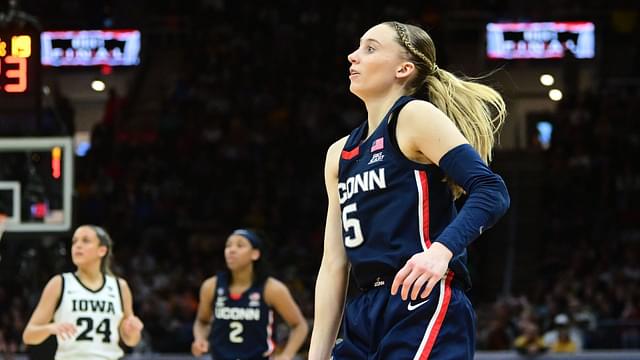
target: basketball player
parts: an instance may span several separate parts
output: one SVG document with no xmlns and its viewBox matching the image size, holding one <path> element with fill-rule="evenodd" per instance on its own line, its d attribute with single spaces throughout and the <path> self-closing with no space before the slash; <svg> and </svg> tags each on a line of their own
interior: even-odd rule
<svg viewBox="0 0 640 360">
<path fill-rule="evenodd" d="M 112 240 L 106 231 L 100 227 L 91 225 L 84 225 L 77 228 L 72 239 L 71 254 L 76 271 L 55 276 L 48 282 L 36 307 L 23 333 L 23 342 L 28 345 L 40 344 L 51 335 L 55 335 L 58 343 L 55 359 L 120 359 L 124 354 L 118 343 L 120 339 L 128 346 L 134 347 L 140 341 L 143 324 L 139 318 L 134 315 L 131 292 L 125 280 L 111 275 L 110 262 L 112 254 Z"/>
<path fill-rule="evenodd" d="M 470 286 L 466 262 L 466 246 L 505 214 L 510 203 L 504 181 L 487 167 L 496 132 L 505 118 L 505 105 L 500 95 L 489 87 L 460 79 L 436 65 L 434 44 L 426 32 L 418 27 L 395 22 L 386 22 L 369 29 L 360 40 L 359 47 L 348 56 L 350 67 L 350 91 L 363 101 L 368 113 L 367 121 L 329 148 L 324 169 L 329 202 L 325 234 L 324 253 L 316 285 L 315 318 L 309 360 L 327 360 L 332 354 L 334 359 L 472 359 L 474 354 L 475 314 L 465 292 Z M 347 304 L 344 316 L 342 339 L 335 341 L 343 312 L 348 275 L 351 269 L 361 293 Z M 454 199 L 464 192 L 469 196 L 460 212 L 455 212 Z"/>
<path fill-rule="evenodd" d="M 298 306 L 285 285 L 276 279 L 267 275 L 263 268 L 262 253 L 263 241 L 255 232 L 244 229 L 237 229 L 227 239 L 224 252 L 227 269 L 204 281 L 201 287 L 197 317 L 193 327 L 194 341 L 192 345 L 192 353 L 197 356 L 210 352 L 214 360 L 237 359 L 268 359 L 273 352 L 275 345 L 272 339 L 273 331 L 273 308 L 284 319 L 291 329 L 287 343 L 281 354 L 273 358 L 279 360 L 288 360 L 293 358 L 303 343 L 308 333 L 308 326 Z"/>
</svg>

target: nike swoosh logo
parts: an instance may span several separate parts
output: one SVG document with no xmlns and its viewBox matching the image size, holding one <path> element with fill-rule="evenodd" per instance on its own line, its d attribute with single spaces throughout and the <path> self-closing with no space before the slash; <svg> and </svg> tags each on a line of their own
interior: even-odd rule
<svg viewBox="0 0 640 360">
<path fill-rule="evenodd" d="M 412 311 L 421 306 L 427 303 L 430 299 L 428 299 L 426 300 L 416 304 L 412 304 L 410 301 L 407 307 L 408 310 L 411 311 Z"/>
</svg>

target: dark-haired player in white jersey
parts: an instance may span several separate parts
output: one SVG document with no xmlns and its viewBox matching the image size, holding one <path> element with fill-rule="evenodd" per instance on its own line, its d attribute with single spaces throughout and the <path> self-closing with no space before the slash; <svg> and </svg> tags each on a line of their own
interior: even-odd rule
<svg viewBox="0 0 640 360">
<path fill-rule="evenodd" d="M 77 228 L 73 236 L 71 250 L 73 263 L 77 268 L 75 272 L 56 275 L 48 282 L 23 334 L 23 342 L 28 345 L 40 344 L 51 335 L 56 335 L 58 344 L 55 359 L 103 359 L 108 360 L 122 358 L 123 352 L 119 345 L 120 338 L 127 346 L 135 346 L 140 341 L 143 322 L 133 314 L 132 295 L 126 281 L 113 275 L 110 269 L 110 262 L 112 251 L 112 240 L 106 231 L 100 227 L 91 225 L 84 225 Z"/>
<path fill-rule="evenodd" d="M 303 343 L 308 333 L 308 326 L 298 306 L 285 285 L 268 274 L 264 267 L 263 250 L 263 241 L 255 232 L 244 229 L 237 229 L 229 236 L 225 245 L 225 258 L 227 269 L 204 281 L 200 291 L 200 300 L 197 317 L 193 327 L 194 339 L 191 352 L 197 357 L 209 351 L 214 360 L 252 360 L 271 358 L 275 347 L 273 340 L 273 308 L 292 329 L 282 352 L 274 357 L 274 360 L 289 360 L 293 358 Z"/>
</svg>

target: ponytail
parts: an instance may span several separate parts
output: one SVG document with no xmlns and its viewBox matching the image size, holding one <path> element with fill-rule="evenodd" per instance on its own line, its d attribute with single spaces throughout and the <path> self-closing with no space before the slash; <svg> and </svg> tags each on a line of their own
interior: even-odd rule
<svg viewBox="0 0 640 360">
<path fill-rule="evenodd" d="M 396 40 L 407 51 L 409 59 L 416 65 L 417 75 L 405 85 L 410 95 L 420 98 L 425 98 L 449 117 L 467 140 L 479 154 L 487 165 L 492 159 L 492 150 L 495 143 L 495 138 L 504 122 L 506 115 L 506 107 L 502 96 L 489 86 L 477 82 L 480 78 L 460 78 L 449 72 L 438 67 L 435 58 L 435 47 L 432 40 L 424 30 L 417 26 L 404 24 L 397 22 L 386 22 L 398 35 Z M 464 191 L 461 187 L 449 180 L 449 184 L 452 190 L 454 198 L 458 198 Z"/>
<path fill-rule="evenodd" d="M 438 69 L 434 76 L 428 76 L 426 82 L 428 88 L 430 102 L 447 115 L 479 154 L 486 164 L 492 160 L 492 150 L 495 143 L 495 139 L 506 117 L 506 107 L 503 99 L 499 93 L 490 87 L 473 81 L 469 79 L 462 80 L 446 70 Z M 459 197 L 463 192 L 462 188 L 450 182 L 455 198 Z"/>
</svg>

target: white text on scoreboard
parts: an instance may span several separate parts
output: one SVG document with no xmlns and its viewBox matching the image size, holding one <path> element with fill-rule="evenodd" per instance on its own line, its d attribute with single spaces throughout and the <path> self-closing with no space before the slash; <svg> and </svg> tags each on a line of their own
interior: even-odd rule
<svg viewBox="0 0 640 360">
<path fill-rule="evenodd" d="M 139 30 L 81 30 L 77 31 L 46 31 L 41 33 L 41 61 L 44 66 L 94 66 L 98 65 L 121 66 L 133 66 L 139 64 L 141 43 Z"/>
<path fill-rule="evenodd" d="M 491 59 L 556 59 L 565 57 L 569 54 L 575 58 L 584 59 L 594 58 L 595 52 L 595 25 L 591 22 L 520 22 L 518 23 L 490 23 L 486 26 L 487 32 L 487 57 Z"/>
</svg>

